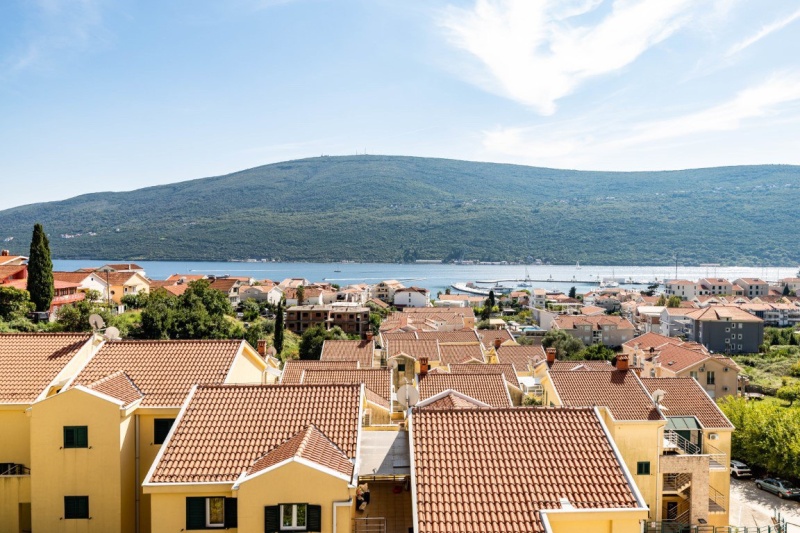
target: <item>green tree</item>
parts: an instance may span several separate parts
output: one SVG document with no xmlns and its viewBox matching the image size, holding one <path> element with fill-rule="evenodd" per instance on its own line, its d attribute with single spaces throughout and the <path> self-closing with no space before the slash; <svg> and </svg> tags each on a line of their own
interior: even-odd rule
<svg viewBox="0 0 800 533">
<path fill-rule="evenodd" d="M 37 223 L 34 227 L 30 248 L 28 264 L 28 280 L 27 284 L 30 300 L 34 303 L 36 311 L 41 312 L 49 311 L 54 295 L 53 267 L 50 252 L 48 239 L 41 224 Z"/>
<path fill-rule="evenodd" d="M 490 289 L 488 297 L 488 302 L 490 309 L 494 308 L 496 304 L 496 300 L 494 291 Z"/>
<path fill-rule="evenodd" d="M 303 305 L 305 301 L 305 289 L 303 285 L 299 285 L 296 290 L 298 305 Z"/>
<path fill-rule="evenodd" d="M 667 302 L 666 298 L 664 294 L 661 294 L 656 302 L 656 306 L 665 306 Z"/>
<path fill-rule="evenodd" d="M 94 314 L 100 315 L 103 319 L 106 325 L 111 325 L 112 317 L 107 307 L 85 298 L 77 302 L 59 307 L 56 313 L 57 318 L 56 323 L 59 330 L 70 332 L 77 332 L 90 331 L 92 327 L 89 322 L 89 317 Z"/>
<path fill-rule="evenodd" d="M 790 290 L 788 283 L 787 285 L 785 285 L 782 292 L 782 296 L 789 296 L 791 291 Z"/>
<path fill-rule="evenodd" d="M 244 337 L 251 346 L 256 347 L 259 340 L 266 338 L 269 334 L 273 334 L 275 331 L 275 320 L 259 319 L 249 324 L 249 325 L 244 332 Z"/>
<path fill-rule="evenodd" d="M 611 361 L 617 354 L 611 349 L 601 344 L 594 344 L 587 347 L 577 354 L 576 359 L 589 360 L 602 360 Z"/>
<path fill-rule="evenodd" d="M 679 296 L 673 295 L 674 296 L 670 296 L 670 297 L 666 303 L 666 306 L 670 308 L 677 308 L 681 306 L 681 299 Z"/>
<path fill-rule="evenodd" d="M 562 359 L 570 358 L 581 352 L 584 348 L 583 342 L 563 330 L 549 330 L 542 339 L 542 345 L 546 348 L 555 346 L 557 358 Z"/>
<path fill-rule="evenodd" d="M 178 299 L 161 287 L 150 293 L 146 305 L 141 314 L 141 334 L 144 338 L 165 340 L 170 339 L 177 316 L 176 310 Z"/>
<path fill-rule="evenodd" d="M 346 340 L 347 336 L 338 326 L 327 331 L 321 323 L 306 330 L 301 337 L 299 348 L 299 358 L 302 360 L 319 360 L 322 350 L 323 344 L 325 340 Z"/>
<path fill-rule="evenodd" d="M 6 286 L 0 286 L 0 320 L 8 322 L 19 319 L 27 318 L 27 314 L 31 312 L 35 309 L 35 305 L 30 301 L 29 292 Z"/>
<path fill-rule="evenodd" d="M 574 286 L 572 286 L 569 291 L 568 296 L 570 298 L 576 299 L 576 287 Z"/>
<path fill-rule="evenodd" d="M 780 399 L 786 401 L 791 406 L 794 402 L 800 398 L 800 384 L 787 384 L 777 389 L 776 396 Z"/>
<path fill-rule="evenodd" d="M 281 299 L 276 309 L 275 330 L 273 340 L 273 345 L 278 355 L 282 353 L 284 346 L 284 310 L 283 299 Z"/>
<path fill-rule="evenodd" d="M 244 320 L 248 321 L 252 321 L 256 320 L 259 316 L 261 308 L 256 300 L 252 298 L 247 298 L 242 304 L 242 311 Z"/>
<path fill-rule="evenodd" d="M 482 309 L 480 311 L 480 315 L 481 321 L 487 321 L 491 318 L 492 307 L 490 306 L 488 298 L 487 298 Z"/>
</svg>

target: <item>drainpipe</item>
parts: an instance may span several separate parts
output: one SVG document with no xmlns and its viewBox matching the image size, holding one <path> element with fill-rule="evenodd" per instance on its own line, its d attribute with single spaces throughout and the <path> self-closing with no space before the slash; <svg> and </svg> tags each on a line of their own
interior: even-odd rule
<svg viewBox="0 0 800 533">
<path fill-rule="evenodd" d="M 135 415 L 135 494 L 135 532 L 140 533 L 140 478 L 139 480 L 140 472 L 140 419 L 139 415 Z"/>
<path fill-rule="evenodd" d="M 352 497 L 348 500 L 344 501 L 334 501 L 332 511 L 332 525 L 333 527 L 332 532 L 335 533 L 337 532 L 337 511 L 339 507 L 343 507 L 352 506 L 353 502 Z"/>
</svg>

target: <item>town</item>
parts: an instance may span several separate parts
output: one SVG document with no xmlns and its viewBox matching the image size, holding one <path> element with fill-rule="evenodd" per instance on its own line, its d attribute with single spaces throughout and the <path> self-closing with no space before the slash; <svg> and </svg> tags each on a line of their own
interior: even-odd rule
<svg viewBox="0 0 800 533">
<path fill-rule="evenodd" d="M 0 412 L 5 430 L 0 441 L 0 520 L 4 531 L 62 531 L 72 521 L 90 520 L 92 531 L 166 532 L 221 528 L 255 531 L 403 532 L 408 531 L 724 531 L 733 522 L 730 478 L 754 475 L 742 459 L 763 474 L 797 475 L 739 453 L 738 428 L 733 419 L 737 409 L 798 398 L 800 390 L 793 380 L 776 389 L 756 385 L 735 359 L 738 354 L 764 354 L 777 346 L 765 343 L 765 332 L 789 332 L 784 347 L 797 359 L 800 278 L 787 278 L 772 286 L 758 279 L 673 280 L 638 291 L 609 286 L 581 294 L 521 289 L 487 297 L 447 292 L 437 294 L 393 280 L 343 286 L 299 278 L 276 280 L 180 273 L 155 281 L 136 263 L 116 263 L 51 274 L 53 295 L 48 308 L 13 317 L 34 295 L 32 265 L 40 261 L 2 251 L 0 258 L 0 301 L 7 332 L 0 335 Z M 181 321 L 182 305 L 201 307 L 204 320 L 213 320 L 213 306 L 229 329 L 168 324 Z M 738 531 L 785 531 L 785 520 L 777 511 L 760 525 L 742 524 Z M 755 482 L 783 497 L 800 497 L 788 482 L 766 477 Z"/>
</svg>

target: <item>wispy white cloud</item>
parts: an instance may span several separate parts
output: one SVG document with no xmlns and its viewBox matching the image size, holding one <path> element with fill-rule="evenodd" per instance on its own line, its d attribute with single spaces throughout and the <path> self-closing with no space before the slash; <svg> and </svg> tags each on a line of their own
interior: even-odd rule
<svg viewBox="0 0 800 533">
<path fill-rule="evenodd" d="M 689 22 L 693 11 L 701 3 L 690 0 L 613 0 L 609 2 L 602 0 L 477 0 L 472 9 L 449 8 L 442 21 L 453 44 L 476 57 L 488 72 L 488 76 L 468 80 L 530 107 L 545 115 L 555 113 L 557 100 L 571 93 L 589 78 L 618 71 L 628 66 L 647 50 L 670 36 Z"/>
<path fill-rule="evenodd" d="M 725 102 L 699 111 L 661 120 L 641 121 L 630 124 L 605 122 L 597 119 L 586 122 L 589 126 L 571 123 L 543 124 L 528 128 L 522 127 L 498 128 L 484 132 L 483 147 L 491 154 L 512 156 L 533 164 L 563 164 L 571 159 L 588 157 L 595 161 L 607 157 L 616 157 L 634 150 L 656 150 L 662 147 L 676 154 L 676 147 L 707 138 L 714 133 L 735 131 L 762 125 L 765 119 L 780 119 L 779 113 L 787 106 L 800 103 L 800 72 L 778 72 L 759 84 L 743 90 Z"/>
<path fill-rule="evenodd" d="M 27 27 L 20 35 L 20 44 L 1 60 L 9 71 L 19 71 L 46 65 L 55 53 L 62 50 L 84 50 L 97 40 L 105 37 L 105 31 L 103 27 L 103 10 L 104 0 L 38 0 L 28 4 L 30 11 Z"/>
<path fill-rule="evenodd" d="M 732 56 L 760 41 L 771 34 L 784 28 L 799 18 L 800 18 L 800 8 L 792 13 L 782 18 L 764 26 L 756 33 L 730 47 L 727 52 L 728 57 Z"/>
</svg>

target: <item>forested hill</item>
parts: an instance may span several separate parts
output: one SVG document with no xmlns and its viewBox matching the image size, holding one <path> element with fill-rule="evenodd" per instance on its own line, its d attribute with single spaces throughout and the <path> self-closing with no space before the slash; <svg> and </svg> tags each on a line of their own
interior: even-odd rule
<svg viewBox="0 0 800 533">
<path fill-rule="evenodd" d="M 123 192 L 100 192 L 57 202 L 35 204 L 0 211 L 0 239 L 15 238 L 1 246 L 25 255 L 34 222 L 42 222 L 49 235 L 54 258 L 105 258 L 123 260 L 224 260 L 236 258 L 271 258 L 300 261 L 351 260 L 385 262 L 452 257 L 488 260 L 523 260 L 530 256 L 555 263 L 616 264 L 669 264 L 676 250 L 683 264 L 796 265 L 800 260 L 800 166 L 749 166 L 663 172 L 585 172 L 428 158 L 377 156 L 311 158 L 268 165 L 227 175 Z"/>
</svg>

